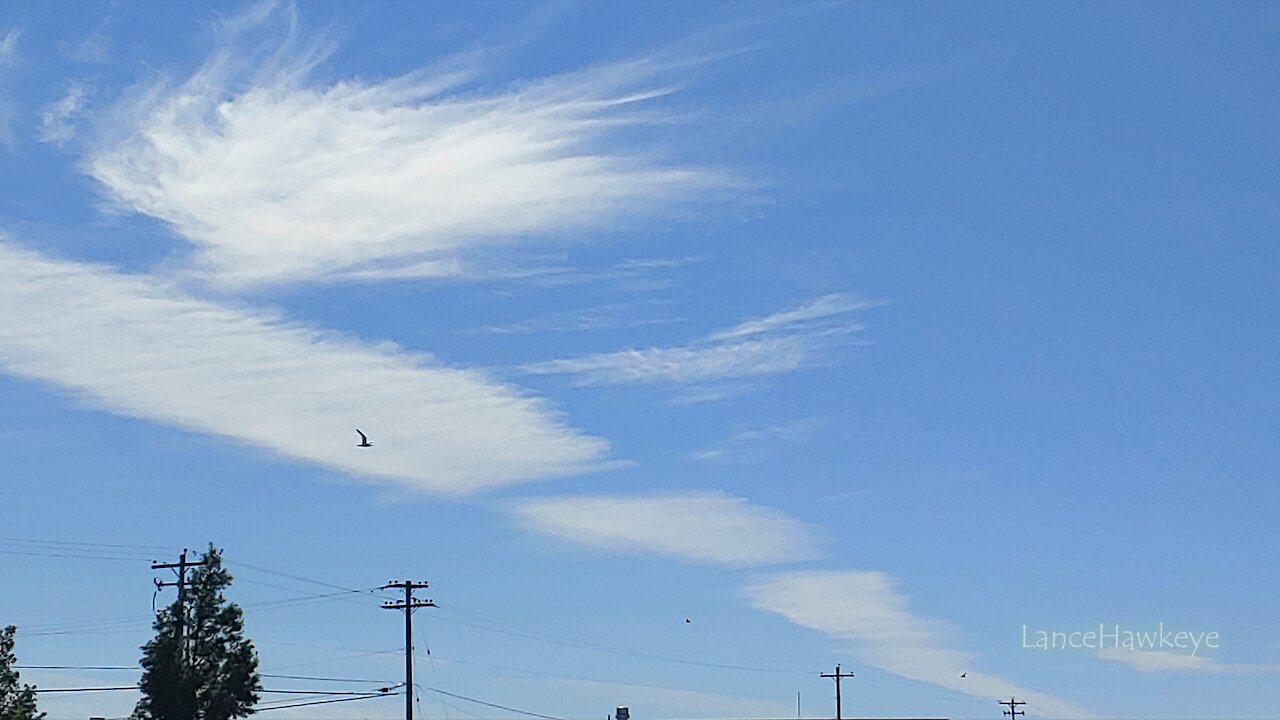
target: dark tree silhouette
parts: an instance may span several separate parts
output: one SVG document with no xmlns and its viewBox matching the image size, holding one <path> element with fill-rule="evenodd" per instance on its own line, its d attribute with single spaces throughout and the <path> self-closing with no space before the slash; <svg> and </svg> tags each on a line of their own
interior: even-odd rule
<svg viewBox="0 0 1280 720">
<path fill-rule="evenodd" d="M 243 614 L 239 607 L 226 601 L 223 593 L 233 579 L 223 566 L 219 551 L 211 544 L 204 556 L 205 563 L 193 570 L 183 600 L 159 611 L 153 624 L 157 635 L 143 647 L 141 688 L 143 695 L 133 714 L 139 720 L 230 720 L 251 714 L 261 688 L 254 645 L 243 635 Z"/>
<path fill-rule="evenodd" d="M 14 653 L 16 628 L 11 625 L 0 630 L 0 720 L 40 720 L 46 713 L 38 713 L 34 686 L 26 684 L 19 685 L 19 674 L 14 668 L 16 657 Z"/>
</svg>

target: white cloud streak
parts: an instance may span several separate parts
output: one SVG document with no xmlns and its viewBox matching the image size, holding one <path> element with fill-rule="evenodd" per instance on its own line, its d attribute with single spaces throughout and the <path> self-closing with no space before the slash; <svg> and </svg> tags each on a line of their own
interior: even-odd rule
<svg viewBox="0 0 1280 720">
<path fill-rule="evenodd" d="M 851 642 L 859 659 L 866 664 L 903 677 L 936 685 L 965 695 L 987 699 L 1015 695 L 1033 705 L 1041 716 L 1068 718 L 1091 718 L 1090 712 L 1066 700 L 1018 686 L 1004 678 L 974 670 L 975 656 L 949 646 L 943 624 L 914 614 L 908 608 L 908 600 L 886 573 L 865 571 L 812 571 L 780 574 L 747 588 L 746 594 L 753 607 L 779 614 L 796 624 Z"/>
<path fill-rule="evenodd" d="M 18 56 L 17 47 L 21 33 L 19 29 L 14 28 L 7 31 L 4 35 L 3 39 L 0 39 L 0 66 L 11 66 L 16 64 Z"/>
<path fill-rule="evenodd" d="M 111 39 L 102 31 L 102 26 L 106 24 L 105 19 L 101 26 L 75 44 L 68 41 L 59 41 L 59 49 L 62 55 L 73 62 L 92 64 L 105 64 L 110 60 Z"/>
<path fill-rule="evenodd" d="M 872 305 L 840 294 L 832 294 L 804 303 L 793 309 L 746 321 L 688 345 L 632 349 L 595 354 L 578 358 L 556 359 L 528 365 L 522 369 L 532 374 L 561 374 L 575 376 L 581 384 L 613 384 L 658 383 L 693 384 L 754 377 L 792 372 L 826 359 L 825 352 L 845 342 L 864 327 L 848 321 L 846 314 Z"/>
<path fill-rule="evenodd" d="M 226 44 L 181 84 L 153 88 L 117 108 L 104 141 L 89 154 L 88 171 L 120 206 L 167 222 L 196 247 L 195 264 L 211 280 L 229 288 L 313 280 L 373 280 L 416 273 L 428 278 L 485 248 L 514 246 L 527 237 L 561 237 L 700 200 L 737 182 L 723 172 L 663 162 L 660 152 L 640 149 L 634 130 L 669 123 L 673 117 L 656 109 L 671 87 L 661 84 L 675 64 L 644 60 L 603 65 L 498 90 L 468 88 L 473 73 L 437 69 L 379 81 L 351 79 L 323 85 L 309 81 L 312 69 L 326 57 L 322 45 L 303 46 L 290 5 L 228 22 Z M 286 26 L 273 52 L 254 51 L 243 38 L 274 23 Z"/>
<path fill-rule="evenodd" d="M 681 318 L 658 316 L 644 310 L 672 305 L 671 301 L 650 299 L 601 304 L 569 310 L 553 312 L 511 323 L 484 326 L 473 333 L 501 335 L 524 335 L 545 332 L 590 332 L 679 322 Z"/>
<path fill-rule="evenodd" d="M 807 336 L 790 336 L 780 338 L 701 346 L 660 347 L 612 352 L 571 359 L 559 359 L 526 366 L 525 370 L 532 374 L 565 374 L 577 376 L 583 384 L 691 383 L 783 373 L 796 370 L 803 366 L 815 347 L 814 338 Z"/>
<path fill-rule="evenodd" d="M 429 356 L 410 354 L 388 344 L 375 347 L 292 323 L 266 312 L 199 300 L 152 279 L 115 273 L 103 268 L 49 260 L 0 241 L 0 368 L 10 374 L 51 383 L 112 412 L 229 438 L 358 476 L 393 480 L 424 491 L 453 494 L 598 468 L 606 458 L 606 442 L 574 431 L 545 403 L 477 372 L 447 367 Z M 366 451 L 355 448 L 357 425 L 369 434 L 376 446 Z"/>
<path fill-rule="evenodd" d="M 746 429 L 736 432 L 720 444 L 695 450 L 688 455 L 689 460 L 734 464 L 760 460 L 768 454 L 768 446 L 777 444 L 800 445 L 808 441 L 819 425 L 818 421 L 811 419 L 804 419 L 766 427 Z"/>
<path fill-rule="evenodd" d="M 1176 652 L 1156 650 L 1141 650 L 1116 647 L 1098 650 L 1098 657 L 1110 661 L 1124 664 L 1139 672 L 1146 673 L 1167 673 L 1171 672 L 1209 674 L 1271 674 L 1280 673 L 1280 666 L 1233 663 L 1227 663 L 1201 655 L 1193 655 L 1187 652 Z"/>
<path fill-rule="evenodd" d="M 60 147 L 71 140 L 75 134 L 74 120 L 83 112 L 87 98 L 86 87 L 80 82 L 72 82 L 63 97 L 42 109 L 40 123 L 37 133 L 37 140 Z"/>
<path fill-rule="evenodd" d="M 739 567 L 780 563 L 813 558 L 817 553 L 817 533 L 813 528 L 779 511 L 750 503 L 746 500 L 721 493 L 691 492 L 632 496 L 572 496 L 523 500 L 510 509 L 526 528 L 567 541 L 613 551 L 664 555 L 704 564 L 719 564 Z"/>
<path fill-rule="evenodd" d="M 11 81 L 11 70 L 18 65 L 20 60 L 18 48 L 21 31 L 15 28 L 7 31 L 0 40 L 0 145 L 11 148 L 14 140 L 12 127 L 17 115 L 17 102 L 12 92 Z"/>
<path fill-rule="evenodd" d="M 712 333 L 708 339 L 712 341 L 725 341 L 758 336 L 783 330 L 790 331 L 800 330 L 831 318 L 860 310 L 884 306 L 885 302 L 881 300 L 866 300 L 839 293 L 831 293 L 805 302 L 794 308 L 778 312 L 763 317 L 745 321 L 733 327 Z"/>
</svg>

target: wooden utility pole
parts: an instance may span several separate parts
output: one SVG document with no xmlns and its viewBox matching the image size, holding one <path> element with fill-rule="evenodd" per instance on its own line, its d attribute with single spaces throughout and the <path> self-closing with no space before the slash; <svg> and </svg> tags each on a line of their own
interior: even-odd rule
<svg viewBox="0 0 1280 720">
<path fill-rule="evenodd" d="M 414 696 L 413 673 L 413 650 L 411 617 L 414 609 L 425 607 L 437 607 L 431 600 L 418 600 L 413 597 L 413 590 L 418 589 L 426 589 L 429 583 L 409 581 L 392 581 L 380 588 L 384 590 L 391 589 L 400 589 L 404 591 L 404 601 L 387 601 L 383 603 L 383 609 L 396 610 L 403 610 L 405 619 L 405 668 L 406 720 L 413 720 L 413 702 Z"/>
<path fill-rule="evenodd" d="M 835 679 L 836 695 L 836 720 L 842 720 L 841 695 L 841 679 L 847 677 L 851 678 L 854 677 L 854 673 L 841 673 L 841 667 L 838 663 L 833 674 L 821 674 L 822 677 Z"/>
<path fill-rule="evenodd" d="M 187 561 L 188 549 L 184 548 L 178 563 L 163 563 L 153 562 L 150 569 L 174 569 L 178 577 L 176 582 L 163 582 L 157 579 L 153 580 L 157 591 L 165 587 L 177 587 L 176 619 L 177 625 L 177 639 L 181 655 L 180 660 L 185 663 L 187 659 L 187 648 L 185 640 L 185 589 L 187 568 L 206 566 L 207 560 L 203 559 L 198 562 Z"/>
</svg>

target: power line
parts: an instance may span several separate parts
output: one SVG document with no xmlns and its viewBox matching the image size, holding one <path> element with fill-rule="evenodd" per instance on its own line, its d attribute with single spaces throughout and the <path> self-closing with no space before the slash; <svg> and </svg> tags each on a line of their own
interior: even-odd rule
<svg viewBox="0 0 1280 720">
<path fill-rule="evenodd" d="M 147 627 L 153 622 L 153 618 L 136 617 L 114 618 L 22 626 L 24 637 L 38 637 L 76 634 L 111 634 L 121 632 L 130 632 Z M 346 591 L 310 594 L 246 604 L 242 609 L 265 610 L 272 610 L 331 600 L 345 600 Z M 160 583 L 165 586 L 173 586 L 177 583 Z"/>
<path fill-rule="evenodd" d="M 0 554 L 42 557 L 55 557 L 77 559 L 100 560 L 131 562 L 136 562 L 141 558 L 137 557 L 122 557 L 99 555 L 87 555 L 67 553 L 23 551 L 0 549 Z"/>
<path fill-rule="evenodd" d="M 672 657 L 651 653 L 628 651 L 597 644 L 542 636 L 534 634 L 491 627 L 449 618 L 435 618 L 439 621 L 485 630 L 491 632 L 540 641 L 565 646 L 630 657 L 657 660 L 695 666 L 755 672 L 800 675 L 809 673 L 804 671 L 757 667 L 700 661 Z"/>
<path fill-rule="evenodd" d="M 349 697 L 326 700 L 319 700 L 315 701 L 256 708 L 255 713 L 265 712 L 266 711 L 326 704 L 358 701 L 390 696 L 390 693 L 378 693 L 359 697 Z"/>
<path fill-rule="evenodd" d="M 301 667 L 305 667 L 347 660 L 374 655 L 379 655 L 397 653 L 401 652 L 400 648 L 393 648 L 391 649 L 359 652 L 354 654 L 325 659 L 295 663 L 287 665 L 273 666 L 274 670 L 282 670 Z"/>
<path fill-rule="evenodd" d="M 138 671 L 141 669 L 136 666 L 108 666 L 104 665 L 100 666 L 88 665 L 13 665 L 12 667 L 16 669 L 64 670 L 75 670 L 114 671 Z"/>
<path fill-rule="evenodd" d="M 440 658 L 451 664 L 463 665 L 514 672 L 536 676 L 575 680 L 654 690 L 670 690 L 688 692 L 698 692 L 698 689 L 629 682 L 619 682 L 615 680 L 541 671 L 490 663 L 486 663 L 463 660 L 447 656 Z M 764 699 L 780 699 L 783 695 L 773 695 L 754 693 L 740 693 L 717 691 L 717 694 L 731 696 Z"/>
<path fill-rule="evenodd" d="M 285 608 L 331 600 L 344 600 L 345 591 L 339 592 L 320 593 L 287 598 L 282 598 L 243 605 L 243 609 L 269 610 Z"/>
<path fill-rule="evenodd" d="M 425 649 L 430 669 L 432 674 L 433 682 L 439 685 L 439 679 L 435 664 L 425 632 L 419 624 L 418 631 L 422 639 L 424 649 Z M 440 702 L 444 717 L 444 720 L 450 720 L 447 704 L 444 702 L 443 698 L 437 698 Z M 422 715 L 421 708 L 419 704 L 419 714 Z"/>
<path fill-rule="evenodd" d="M 361 595 L 373 593 L 384 588 L 373 588 L 359 589 L 331 583 L 277 570 L 267 568 L 237 560 L 238 561 L 227 563 L 234 567 L 241 567 L 260 572 L 333 589 Z"/>
<path fill-rule="evenodd" d="M 348 678 L 290 675 L 261 673 L 260 676 L 266 678 L 305 680 L 327 682 L 344 682 L 367 683 L 386 683 L 389 681 L 383 680 Z"/>
<path fill-rule="evenodd" d="M 513 672 L 535 676 L 616 684 L 614 680 L 563 673 L 557 673 L 491 663 L 470 661 L 447 656 L 442 659 L 453 664 Z M 383 679 L 265 673 L 259 673 L 262 678 L 328 682 L 359 683 L 388 685 L 396 682 Z M 14 665 L 16 669 L 126 671 L 140 672 L 141 668 L 136 666 L 42 665 Z M 693 688 L 628 682 L 620 684 L 629 687 L 658 690 L 695 691 Z M 758 693 L 737 693 L 720 691 L 719 694 L 740 697 L 777 699 L 782 696 Z M 427 655 L 434 677 L 438 684 L 438 676 L 434 662 L 435 655 L 427 648 Z M 426 639 L 420 626 L 414 627 L 426 649 Z M 385 654 L 399 651 L 398 650 L 369 651 L 369 654 Z M 305 645 L 305 647 L 323 647 L 312 645 Z M 346 648 L 322 648 L 344 650 Z"/>
<path fill-rule="evenodd" d="M 399 686 L 398 682 L 386 687 L 371 691 L 322 691 L 313 689 L 305 690 L 281 690 L 263 689 L 258 692 L 269 694 L 315 695 L 336 696 L 369 695 L 367 694 L 384 694 Z"/>
<path fill-rule="evenodd" d="M 100 624 L 117 624 L 125 622 L 135 622 L 151 619 L 147 617 L 132 615 L 134 616 L 122 616 L 63 622 L 19 625 L 19 628 L 25 632 L 53 629 L 60 629 L 79 626 L 90 626 Z"/>
<path fill-rule="evenodd" d="M 135 691 L 139 689 L 137 685 L 131 686 L 95 687 L 67 688 L 36 688 L 31 691 L 35 693 L 61 693 L 84 692 L 97 692 L 114 691 L 133 690 Z"/>
<path fill-rule="evenodd" d="M 137 619 L 128 622 L 120 621 L 109 623 L 103 623 L 96 627 L 92 624 L 85 623 L 78 626 L 66 626 L 56 630 L 50 630 L 30 632 L 24 632 L 23 635 L 28 638 L 68 635 L 91 635 L 133 633 L 145 629 L 151 625 L 151 619 Z"/>
<path fill-rule="evenodd" d="M 173 550 L 173 546 L 146 545 L 134 544 L 111 543 L 93 542 L 95 543 L 47 539 L 7 537 L 0 537 L 0 541 L 4 542 L 38 544 L 66 546 L 99 547 L 160 551 L 169 552 Z"/>
<path fill-rule="evenodd" d="M 544 720 L 566 720 L 563 718 L 537 713 L 481 700 L 427 686 L 420 686 L 422 689 L 438 693 L 446 696 L 471 702 L 493 708 L 500 709 L 532 717 L 540 718 Z"/>
<path fill-rule="evenodd" d="M 70 542 L 65 541 L 2 537 L 0 541 L 0 554 L 42 557 L 56 557 L 76 559 L 119 561 L 135 562 L 153 557 L 153 553 L 160 546 L 135 546 L 119 544 Z M 144 554 L 140 551 L 144 549 L 152 552 Z"/>
<path fill-rule="evenodd" d="M 624 646 L 628 648 L 636 647 L 665 652 L 714 659 L 755 662 L 770 662 L 776 658 L 750 658 L 713 653 L 701 652 L 653 644 L 635 640 L 613 638 L 560 628 L 549 627 L 540 623 L 535 626 L 494 617 L 471 610 L 450 607 L 446 605 L 439 608 L 441 614 L 458 614 L 472 617 L 484 622 L 528 632 L 532 628 L 537 628 L 532 631 L 547 635 L 561 635 L 582 638 L 581 642 L 588 645 L 605 643 Z M 788 670 L 776 669 L 777 672 L 794 672 L 798 674 L 810 674 L 813 670 Z M 453 620 L 452 623 L 465 624 L 460 621 Z"/>
<path fill-rule="evenodd" d="M 258 692 L 269 694 L 294 694 L 317 695 L 363 695 L 373 693 L 386 694 L 399 687 L 399 683 L 392 683 L 386 687 L 371 691 L 333 691 L 312 689 L 308 690 L 282 689 L 263 689 Z M 102 692 L 109 691 L 117 691 L 136 690 L 140 689 L 138 685 L 125 686 L 78 687 L 68 688 L 40 688 L 32 689 L 36 693 Z"/>
</svg>

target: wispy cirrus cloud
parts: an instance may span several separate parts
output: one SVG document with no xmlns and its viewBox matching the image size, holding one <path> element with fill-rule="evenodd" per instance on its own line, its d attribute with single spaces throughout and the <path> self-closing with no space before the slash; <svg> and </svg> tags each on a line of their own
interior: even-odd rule
<svg viewBox="0 0 1280 720">
<path fill-rule="evenodd" d="M 1110 647 L 1099 650 L 1097 654 L 1102 659 L 1123 664 L 1139 672 L 1146 673 L 1189 673 L 1212 674 L 1273 674 L 1280 673 L 1280 666 L 1224 662 L 1204 655 L 1158 650 L 1146 650 Z"/>
<path fill-rule="evenodd" d="M 877 301 L 866 301 L 836 292 L 805 302 L 791 309 L 749 320 L 711 334 L 688 345 L 641 348 L 601 353 L 577 358 L 556 359 L 527 365 L 522 369 L 531 374 L 572 376 L 584 384 L 695 384 L 787 373 L 829 359 L 828 351 L 846 343 L 864 327 L 849 320 L 848 314 L 884 303 Z"/>
<path fill-rule="evenodd" d="M 643 348 L 604 353 L 578 358 L 552 360 L 525 366 L 524 370 L 532 374 L 550 375 L 561 374 L 574 376 L 584 384 L 695 383 L 786 373 L 802 368 L 824 340 L 831 339 L 833 332 L 823 335 L 788 336 L 732 343 L 701 344 L 689 346 Z M 840 335 L 852 334 L 861 328 L 847 328 Z"/>
<path fill-rule="evenodd" d="M 831 318 L 846 315 L 855 311 L 884 306 L 886 302 L 882 300 L 869 300 L 842 293 L 831 293 L 807 301 L 794 308 L 778 312 L 759 318 L 747 320 L 730 328 L 712 333 L 708 339 L 721 342 L 779 332 L 799 332 L 811 329 L 822 330 L 831 327 L 828 323 Z"/>
<path fill-rule="evenodd" d="M 763 565 L 809 559 L 817 555 L 819 543 L 817 530 L 779 511 L 750 503 L 745 499 L 715 492 L 679 492 L 666 494 L 574 496 L 527 499 L 512 505 L 511 512 L 529 529 L 567 541 L 613 551 L 666 555 L 693 562 L 737 566 Z"/>
<path fill-rule="evenodd" d="M 670 161 L 655 143 L 637 141 L 634 129 L 670 124 L 676 113 L 661 108 L 673 89 L 670 74 L 683 63 L 649 58 L 592 67 L 493 90 L 470 83 L 479 73 L 464 61 L 379 81 L 352 79 L 320 84 L 310 74 L 331 48 L 304 39 L 291 5 L 260 9 L 225 25 L 223 45 L 193 75 L 178 83 L 157 86 L 117 107 L 103 142 L 89 153 L 87 170 L 120 207 L 166 221 L 195 247 L 195 264 L 210 280 L 231 288 L 297 281 L 432 277 L 468 270 L 461 262 L 491 247 L 518 247 L 524 239 L 570 235 L 685 205 L 740 183 L 723 171 Z M 250 42 L 247 37 L 274 29 L 274 44 Z"/>
<path fill-rule="evenodd" d="M 604 268 L 590 269 L 568 266 L 529 266 L 517 271 L 508 271 L 507 276 L 511 279 L 518 279 L 536 287 L 551 288 L 592 283 L 613 283 L 616 288 L 626 290 L 651 290 L 667 286 L 671 283 L 666 279 L 652 277 L 655 273 L 710 260 L 708 255 L 676 257 L 628 258 Z"/>
<path fill-rule="evenodd" d="M 654 313 L 654 309 L 672 306 L 671 300 L 646 299 L 606 303 L 568 310 L 547 313 L 523 320 L 497 325 L 487 325 L 472 332 L 477 333 L 499 335 L 524 335 L 542 332 L 586 332 L 674 323 L 683 319 Z"/>
<path fill-rule="evenodd" d="M 42 109 L 37 134 L 37 140 L 61 147 L 71 140 L 75 134 L 74 121 L 84 110 L 87 103 L 88 93 L 85 84 L 80 81 L 71 81 L 63 97 Z"/>
<path fill-rule="evenodd" d="M 21 33 L 19 29 L 15 28 L 11 28 L 4 33 L 3 38 L 0 38 L 0 66 L 11 66 L 17 63 L 18 56 L 18 43 Z"/>
<path fill-rule="evenodd" d="M 91 33 L 77 41 L 63 40 L 58 43 L 58 48 L 61 55 L 70 61 L 88 64 L 105 64 L 110 60 L 111 40 L 104 30 L 109 23 L 110 19 L 106 18 Z"/>
<path fill-rule="evenodd" d="M 850 642 L 859 659 L 866 664 L 903 677 L 936 685 L 962 694 L 985 699 L 1015 695 L 1033 705 L 1040 714 L 1053 717 L 1089 718 L 1095 715 L 1070 701 L 1018 686 L 1004 678 L 974 670 L 975 655 L 951 646 L 943 623 L 916 615 L 908 608 L 908 598 L 898 590 L 892 578 L 885 573 L 866 571 L 805 571 L 775 575 L 747 588 L 745 594 L 754 607 L 778 614 L 796 624 Z"/>
<path fill-rule="evenodd" d="M 20 57 L 18 47 L 21 34 L 20 29 L 15 28 L 5 31 L 0 38 L 0 145 L 11 147 L 14 139 L 12 127 L 17 115 L 17 102 L 12 93 L 11 82 L 12 71 L 19 63 Z"/>
<path fill-rule="evenodd" d="M 765 456 L 770 445 L 799 445 L 806 442 L 821 424 L 815 419 L 802 419 L 786 423 L 762 427 L 745 429 L 734 433 L 721 443 L 690 452 L 687 457 L 691 460 L 731 464 L 755 461 Z"/>
<path fill-rule="evenodd" d="M 49 383 L 112 412 L 230 438 L 283 455 L 364 477 L 390 480 L 431 492 L 455 494 L 599 468 L 606 460 L 607 443 L 571 429 L 547 403 L 475 371 L 452 368 L 427 355 L 411 354 L 386 344 L 375 347 L 293 323 L 268 312 L 199 300 L 155 279 L 117 273 L 101 267 L 51 260 L 0 241 L 0 371 Z M 378 448 L 375 453 L 354 449 L 356 425 L 368 432 Z"/>
</svg>

